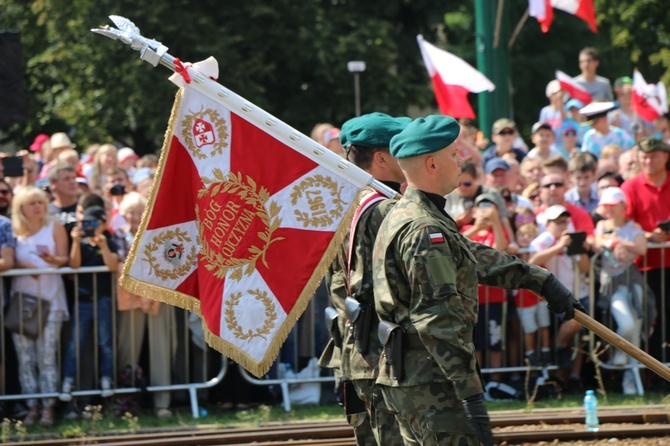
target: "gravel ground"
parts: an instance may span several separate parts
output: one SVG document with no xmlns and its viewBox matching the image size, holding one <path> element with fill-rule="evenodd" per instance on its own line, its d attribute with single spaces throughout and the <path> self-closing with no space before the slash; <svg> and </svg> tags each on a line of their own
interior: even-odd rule
<svg viewBox="0 0 670 446">
<path fill-rule="evenodd" d="M 501 442 L 500 446 L 551 446 L 555 445 L 568 446 L 603 446 L 607 445 L 626 446 L 670 446 L 670 436 L 653 438 L 636 438 L 634 439 L 606 438 L 594 440 L 576 440 L 568 441 L 562 440 L 531 442 Z M 528 425 L 510 426 L 499 428 L 495 428 L 493 432 L 510 432 L 549 429 L 564 430 L 585 430 L 584 424 L 561 424 L 559 425 Z M 637 425 L 629 423 L 616 424 L 608 422 L 607 427 L 616 428 L 630 427 L 633 431 Z"/>
</svg>

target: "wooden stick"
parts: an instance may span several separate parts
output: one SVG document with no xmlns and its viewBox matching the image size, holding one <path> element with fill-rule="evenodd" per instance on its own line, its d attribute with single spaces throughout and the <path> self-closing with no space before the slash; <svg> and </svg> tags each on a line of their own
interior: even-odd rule
<svg viewBox="0 0 670 446">
<path fill-rule="evenodd" d="M 651 356 L 647 353 L 595 320 L 590 316 L 577 310 L 575 312 L 575 320 L 610 344 L 626 353 L 646 366 L 660 376 L 670 382 L 670 368 Z"/>
<path fill-rule="evenodd" d="M 502 16 L 504 5 L 504 0 L 498 0 L 498 6 L 496 16 L 496 20 L 494 32 L 494 40 L 493 44 L 494 48 L 498 48 L 501 29 Z"/>
<path fill-rule="evenodd" d="M 519 21 L 509 41 L 508 45 L 508 49 L 511 49 L 522 28 L 529 16 L 529 9 L 527 8 L 522 17 Z"/>
</svg>

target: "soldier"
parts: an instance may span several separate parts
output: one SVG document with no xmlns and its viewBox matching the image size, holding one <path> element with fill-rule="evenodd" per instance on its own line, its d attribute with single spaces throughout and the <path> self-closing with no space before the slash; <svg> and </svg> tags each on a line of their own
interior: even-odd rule
<svg viewBox="0 0 670 446">
<path fill-rule="evenodd" d="M 374 385 L 377 373 L 381 348 L 377 334 L 378 318 L 374 310 L 372 267 L 372 247 L 379 227 L 384 216 L 395 202 L 369 189 L 363 191 L 352 224 L 353 232 L 345 241 L 336 260 L 331 267 L 327 279 L 333 304 L 344 316 L 339 319 L 346 320 L 341 336 L 342 340 L 340 372 L 344 381 L 345 407 L 347 414 L 363 411 L 357 416 L 348 419 L 355 427 L 356 442 L 360 445 L 380 444 L 387 445 L 402 444 L 397 423 L 393 414 L 387 411 L 380 393 Z M 396 118 L 380 113 L 373 113 L 349 120 L 342 127 L 340 138 L 349 160 L 398 192 L 404 177 L 397 161 L 390 155 L 388 146 L 392 137 L 398 133 L 410 122 L 410 118 Z M 335 357 L 328 347 L 321 359 L 324 366 L 337 366 Z M 354 406 L 357 399 L 363 402 L 358 409 Z"/>
<path fill-rule="evenodd" d="M 529 265 L 517 258 L 469 240 L 460 234 L 454 220 L 444 211 L 445 195 L 458 186 L 462 160 L 454 143 L 460 131 L 459 124 L 449 116 L 430 116 L 415 120 L 391 140 L 391 154 L 397 158 L 408 184 L 405 194 L 387 215 L 380 228 L 373 250 L 375 307 L 380 318 L 379 336 L 383 347 L 377 381 L 387 407 L 395 413 L 405 445 L 493 445 L 493 437 L 482 395 L 484 390 L 475 355 L 473 332 L 478 313 L 477 284 L 512 289 L 525 288 L 546 297 L 550 310 L 571 320 L 576 305 L 571 293 L 550 273 L 539 267 Z"/>
</svg>

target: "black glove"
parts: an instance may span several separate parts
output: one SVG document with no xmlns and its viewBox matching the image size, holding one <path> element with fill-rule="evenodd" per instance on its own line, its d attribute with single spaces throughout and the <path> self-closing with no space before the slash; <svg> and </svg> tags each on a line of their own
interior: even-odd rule
<svg viewBox="0 0 670 446">
<path fill-rule="evenodd" d="M 465 413 L 473 428 L 481 445 L 486 446 L 494 446 L 494 439 L 487 410 L 485 406 L 482 394 L 476 394 L 462 401 Z"/>
<path fill-rule="evenodd" d="M 574 318 L 574 304 L 575 300 L 572 293 L 550 272 L 542 287 L 541 292 L 542 297 L 547 301 L 547 305 L 550 311 L 557 314 L 564 313 L 564 320 L 569 320 Z"/>
</svg>

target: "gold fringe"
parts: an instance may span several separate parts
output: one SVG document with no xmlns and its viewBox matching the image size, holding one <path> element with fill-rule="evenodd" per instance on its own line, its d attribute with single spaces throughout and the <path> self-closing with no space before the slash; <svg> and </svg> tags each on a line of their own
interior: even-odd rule
<svg viewBox="0 0 670 446">
<path fill-rule="evenodd" d="M 133 242 L 120 279 L 120 285 L 131 293 L 185 309 L 198 315 L 201 319 L 206 342 L 213 348 L 239 364 L 255 376 L 259 378 L 266 374 L 275 361 L 281 347 L 298 320 L 304 312 L 346 237 L 358 203 L 358 196 L 352 202 L 323 256 L 290 312 L 272 340 L 263 358 L 260 362 L 250 356 L 240 348 L 224 340 L 210 331 L 203 318 L 199 299 L 158 285 L 147 283 L 130 276 L 130 269 L 137 259 L 140 242 L 143 238 L 149 218 L 152 212 L 165 167 L 168 158 L 176 120 L 184 93 L 183 86 L 177 93 L 170 117 L 154 182 L 151 188 L 147 205 L 142 217 L 138 232 Z"/>
</svg>

